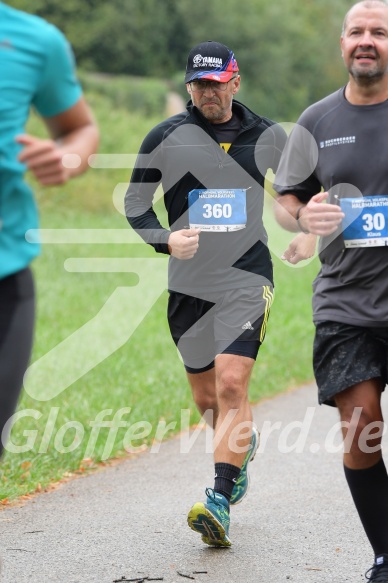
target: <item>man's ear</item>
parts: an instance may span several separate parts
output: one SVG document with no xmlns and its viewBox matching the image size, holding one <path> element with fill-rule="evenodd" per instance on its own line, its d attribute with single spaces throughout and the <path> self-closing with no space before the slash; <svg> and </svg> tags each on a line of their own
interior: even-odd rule
<svg viewBox="0 0 388 583">
<path fill-rule="evenodd" d="M 191 95 L 191 92 L 190 85 L 188 82 L 186 85 L 187 92 Z"/>
<path fill-rule="evenodd" d="M 239 91 L 240 87 L 240 81 L 241 79 L 239 74 L 233 81 L 234 85 L 233 86 L 233 94 L 235 94 Z"/>
<path fill-rule="evenodd" d="M 342 49 L 343 42 L 343 38 L 341 35 L 340 39 L 340 43 L 341 55 L 343 59 L 343 47 Z"/>
</svg>

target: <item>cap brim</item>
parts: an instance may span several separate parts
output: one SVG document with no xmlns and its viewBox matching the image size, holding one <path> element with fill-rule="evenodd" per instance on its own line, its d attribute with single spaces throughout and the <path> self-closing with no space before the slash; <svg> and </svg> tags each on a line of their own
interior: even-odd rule
<svg viewBox="0 0 388 583">
<path fill-rule="evenodd" d="M 235 75 L 236 71 L 226 71 L 218 72 L 214 71 L 205 71 L 190 73 L 186 74 L 185 79 L 185 83 L 188 83 L 196 79 L 212 80 L 218 82 L 227 82 Z"/>
</svg>

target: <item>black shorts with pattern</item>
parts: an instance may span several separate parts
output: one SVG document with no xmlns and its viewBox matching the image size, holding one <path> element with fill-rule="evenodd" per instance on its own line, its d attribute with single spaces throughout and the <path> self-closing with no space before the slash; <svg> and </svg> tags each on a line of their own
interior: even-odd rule
<svg viewBox="0 0 388 583">
<path fill-rule="evenodd" d="M 335 406 L 334 398 L 336 394 L 358 383 L 375 378 L 381 378 L 384 386 L 388 383 L 388 327 L 361 327 L 335 322 L 316 322 L 316 329 L 313 352 L 313 363 L 315 376 L 318 387 L 319 403 Z"/>
</svg>

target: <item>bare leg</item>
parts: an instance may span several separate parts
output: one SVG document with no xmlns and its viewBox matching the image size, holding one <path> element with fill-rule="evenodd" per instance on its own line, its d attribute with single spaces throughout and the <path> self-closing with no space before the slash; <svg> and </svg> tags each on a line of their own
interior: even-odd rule
<svg viewBox="0 0 388 583">
<path fill-rule="evenodd" d="M 343 427 L 343 435 L 345 443 L 344 463 L 346 467 L 353 469 L 364 469 L 374 465 L 382 458 L 381 449 L 378 447 L 381 443 L 381 437 L 376 436 L 378 428 L 372 429 L 370 433 L 371 437 L 365 440 L 365 444 L 363 448 L 364 439 L 360 439 L 361 433 L 365 438 L 367 429 L 371 423 L 378 422 L 382 424 L 383 420 L 380 401 L 381 399 L 382 383 L 380 379 L 372 379 L 353 386 L 343 391 L 336 396 L 335 401 L 340 413 L 341 421 L 351 425 Z M 361 416 L 354 427 L 355 420 L 354 411 L 356 407 L 362 408 Z M 350 445 L 345 441 L 349 431 L 354 432 L 354 438 Z M 374 448 L 378 451 L 369 451 Z"/>
<path fill-rule="evenodd" d="M 252 414 L 248 398 L 248 388 L 251 372 L 255 361 L 248 357 L 226 354 L 221 354 L 216 357 L 216 392 L 219 412 L 216 425 L 214 458 L 216 462 L 224 462 L 241 468 L 251 437 Z"/>
<path fill-rule="evenodd" d="M 194 401 L 201 415 L 210 426 L 214 429 L 218 418 L 218 408 L 215 381 L 215 367 L 209 370 L 198 374 L 187 373 L 193 396 Z"/>
</svg>

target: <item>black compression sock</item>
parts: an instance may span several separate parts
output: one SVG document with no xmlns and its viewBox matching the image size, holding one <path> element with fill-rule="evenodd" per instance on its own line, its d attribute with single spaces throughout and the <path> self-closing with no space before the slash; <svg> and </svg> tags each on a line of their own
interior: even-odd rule
<svg viewBox="0 0 388 583">
<path fill-rule="evenodd" d="M 232 492 L 236 481 L 240 473 L 240 468 L 236 466 L 230 464 L 224 463 L 215 463 L 215 475 L 214 490 L 219 493 L 223 495 L 229 502 L 231 498 Z"/>
<path fill-rule="evenodd" d="M 355 505 L 361 520 L 362 524 L 376 556 L 388 553 L 388 478 L 386 468 L 382 458 L 378 463 L 370 468 L 354 470 L 344 466 L 345 474 Z"/>
</svg>

